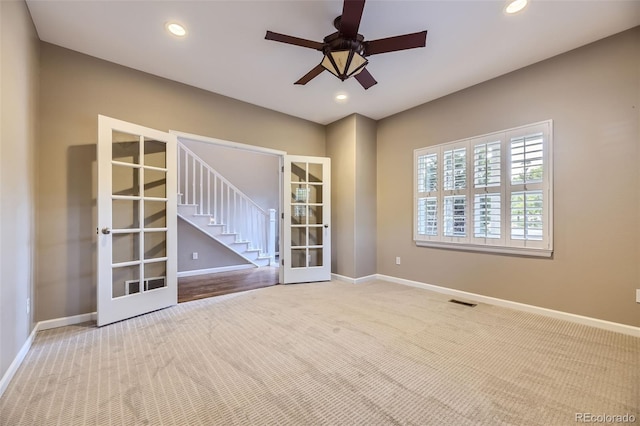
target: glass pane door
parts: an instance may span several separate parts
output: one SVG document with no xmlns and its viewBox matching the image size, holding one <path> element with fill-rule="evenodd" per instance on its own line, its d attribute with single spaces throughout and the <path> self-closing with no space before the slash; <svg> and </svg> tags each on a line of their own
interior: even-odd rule
<svg viewBox="0 0 640 426">
<path fill-rule="evenodd" d="M 330 280 L 330 234 L 329 230 L 330 220 L 329 158 L 286 156 L 285 161 L 285 172 L 286 188 L 285 193 L 289 192 L 289 197 L 285 199 L 285 234 L 284 279 L 284 283 L 319 281 Z"/>
<path fill-rule="evenodd" d="M 100 117 L 99 162 L 99 222 L 102 228 L 99 234 L 99 265 L 98 326 L 165 307 L 176 303 L 175 256 L 171 248 L 175 246 L 175 191 L 173 162 L 175 147 L 175 136 L 104 117 Z"/>
</svg>

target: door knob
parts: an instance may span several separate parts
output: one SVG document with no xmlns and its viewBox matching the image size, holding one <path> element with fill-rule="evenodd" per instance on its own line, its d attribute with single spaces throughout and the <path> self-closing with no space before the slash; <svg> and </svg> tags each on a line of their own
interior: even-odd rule
<svg viewBox="0 0 640 426">
<path fill-rule="evenodd" d="M 103 228 L 102 228 L 101 232 L 106 235 L 106 234 L 110 234 L 111 233 L 111 229 L 107 227 Z"/>
<path fill-rule="evenodd" d="M 328 228 L 330 226 L 328 224 L 324 224 L 324 228 Z"/>
</svg>

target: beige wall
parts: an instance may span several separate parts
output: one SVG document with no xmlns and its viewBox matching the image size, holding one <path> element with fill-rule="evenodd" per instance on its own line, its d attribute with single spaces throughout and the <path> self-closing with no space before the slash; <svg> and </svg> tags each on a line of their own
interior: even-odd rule
<svg viewBox="0 0 640 426">
<path fill-rule="evenodd" d="M 360 278 L 377 273 L 376 260 L 376 219 L 377 215 L 376 208 L 376 180 L 377 174 L 376 135 L 377 125 L 376 121 L 357 114 L 356 119 L 355 174 L 356 179 L 355 204 L 355 278 Z"/>
<path fill-rule="evenodd" d="M 226 140 L 287 151 L 292 154 L 324 155 L 325 130 L 323 126 L 140 72 L 42 42 L 41 49 L 41 84 L 40 132 L 37 165 L 39 170 L 38 193 L 38 259 L 36 293 L 36 320 L 45 320 L 95 311 L 95 261 L 95 212 L 97 115 L 101 114 L 162 130 L 172 129 Z"/>
<path fill-rule="evenodd" d="M 332 209 L 332 272 L 349 278 L 359 278 L 376 273 L 376 121 L 363 116 L 354 114 L 327 126 L 327 156 L 331 157 L 332 167 L 331 175 L 332 193 L 331 199 Z"/>
<path fill-rule="evenodd" d="M 355 148 L 356 114 L 327 125 L 326 136 L 326 146 L 327 156 L 331 158 L 331 203 L 332 209 L 331 216 L 332 272 L 343 276 L 355 278 L 355 229 L 354 225 L 355 209 L 355 167 L 356 153 Z"/>
<path fill-rule="evenodd" d="M 35 221 L 35 179 L 34 156 L 37 123 L 39 42 L 25 3 L 1 1 L 0 6 L 0 41 L 0 253 L 0 378 L 4 376 L 9 366 L 27 339 L 33 327 L 33 313 L 26 314 L 27 300 L 33 297 L 33 269 L 35 254 Z"/>
<path fill-rule="evenodd" d="M 640 94 L 640 28 L 636 28 L 382 120 L 378 124 L 378 273 L 631 325 L 640 326 L 640 305 L 635 303 L 635 289 L 640 287 L 640 141 L 639 124 Z M 416 247 L 412 239 L 412 153 L 414 149 L 535 122 L 547 119 L 554 119 L 554 255 L 551 260 Z M 395 256 L 402 256 L 402 265 L 394 265 Z"/>
</svg>

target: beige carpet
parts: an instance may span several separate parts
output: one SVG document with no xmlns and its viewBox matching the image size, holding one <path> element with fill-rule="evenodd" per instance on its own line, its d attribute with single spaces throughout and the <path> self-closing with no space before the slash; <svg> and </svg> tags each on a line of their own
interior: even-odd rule
<svg viewBox="0 0 640 426">
<path fill-rule="evenodd" d="M 286 425 L 381 425 L 385 424 L 434 425 L 510 424 L 517 425 L 575 425 L 576 413 L 634 415 L 638 424 L 640 400 L 640 339 L 526 313 L 480 304 L 475 309 L 449 303 L 445 295 L 383 282 L 354 285 L 334 282 L 271 287 L 250 292 L 191 302 L 99 329 L 89 323 L 40 332 L 23 364 L 0 401 L 0 425 Z"/>
</svg>

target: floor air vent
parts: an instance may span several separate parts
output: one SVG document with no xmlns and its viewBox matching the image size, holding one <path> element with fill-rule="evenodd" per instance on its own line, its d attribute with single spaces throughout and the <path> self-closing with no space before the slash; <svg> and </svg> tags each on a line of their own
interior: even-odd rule
<svg viewBox="0 0 640 426">
<path fill-rule="evenodd" d="M 454 299 L 450 299 L 449 302 L 462 305 L 469 307 L 474 307 L 478 305 L 474 303 L 466 302 Z"/>
<path fill-rule="evenodd" d="M 166 287 L 166 277 L 155 277 L 144 279 L 144 291 L 147 291 L 159 288 Z M 139 293 L 140 289 L 139 280 L 126 280 L 125 283 L 125 295 Z"/>
</svg>

